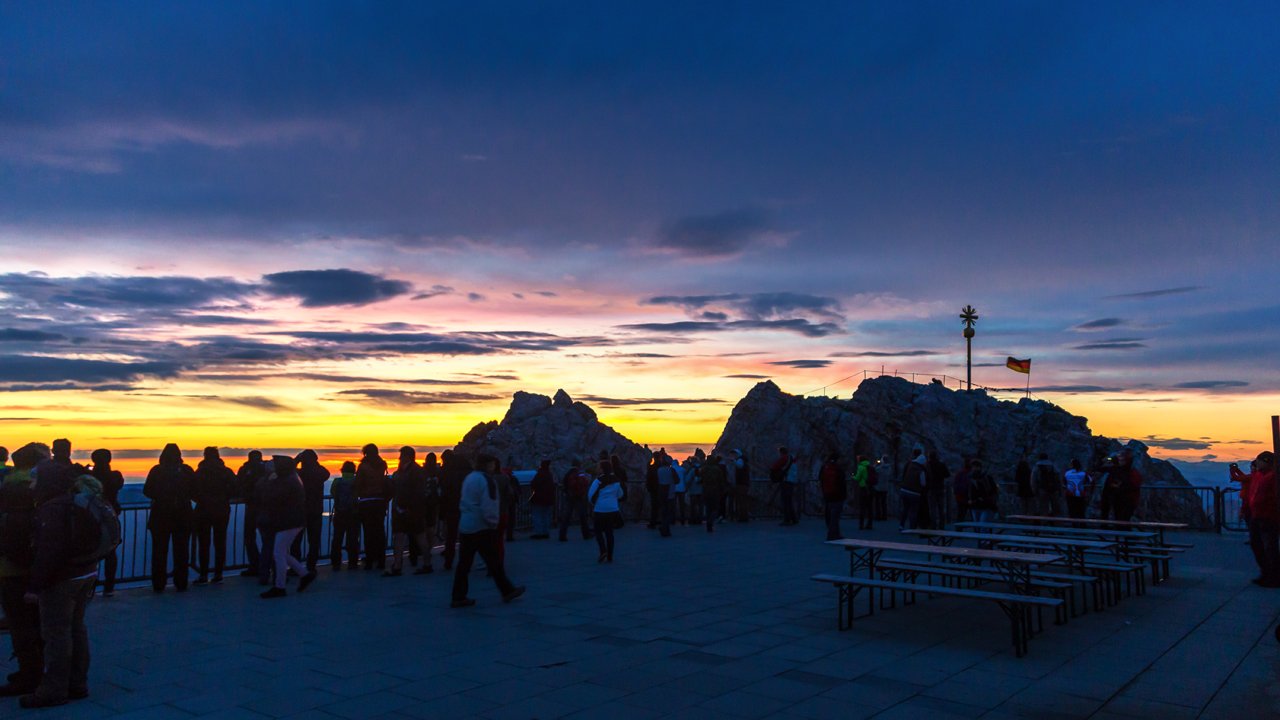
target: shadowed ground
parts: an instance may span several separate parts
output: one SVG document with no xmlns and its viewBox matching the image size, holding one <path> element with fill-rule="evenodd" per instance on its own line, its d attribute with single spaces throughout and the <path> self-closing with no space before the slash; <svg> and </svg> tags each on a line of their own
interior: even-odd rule
<svg viewBox="0 0 1280 720">
<path fill-rule="evenodd" d="M 848 570 L 845 552 L 822 544 L 821 522 L 809 518 L 793 529 L 765 522 L 706 530 L 680 527 L 668 541 L 636 524 L 619 531 L 616 564 L 597 566 L 595 542 L 519 541 L 508 546 L 509 573 L 530 592 L 507 606 L 481 571 L 473 574 L 474 609 L 448 610 L 450 576 L 437 570 L 432 576 L 385 579 L 362 571 L 333 573 L 326 566 L 309 592 L 270 602 L 257 599 L 258 585 L 235 576 L 223 584 L 155 597 L 148 588 L 126 589 L 109 599 L 95 598 L 88 613 L 94 654 L 90 699 L 48 711 L 21 711 L 15 698 L 0 702 L 0 716 L 51 718 L 485 718 L 519 720 L 556 718 L 952 718 L 1232 718 L 1280 714 L 1280 647 L 1270 634 L 1280 614 L 1280 592 L 1252 587 L 1253 566 L 1241 536 L 1190 533 L 1177 537 L 1198 546 L 1173 562 L 1174 579 L 1100 613 L 1091 613 L 1033 638 L 1028 658 L 1013 658 L 1004 617 L 994 605 L 938 597 L 857 621 L 849 633 L 835 630 L 835 590 L 809 581 L 811 573 Z M 873 536 L 898 539 L 886 522 Z"/>
</svg>

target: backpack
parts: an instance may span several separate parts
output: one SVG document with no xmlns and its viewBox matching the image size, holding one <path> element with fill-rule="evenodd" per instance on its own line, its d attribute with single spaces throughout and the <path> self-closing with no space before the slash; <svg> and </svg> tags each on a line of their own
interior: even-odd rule
<svg viewBox="0 0 1280 720">
<path fill-rule="evenodd" d="M 111 506 L 98 494 L 79 492 L 72 496 L 78 523 L 82 518 L 88 525 L 82 529 L 77 526 L 77 533 L 85 538 L 84 552 L 69 561 L 74 565 L 96 563 L 113 554 L 122 541 L 121 525 L 119 519 Z"/>
<path fill-rule="evenodd" d="M 343 512 L 355 512 L 357 507 L 356 497 L 354 487 L 354 479 L 346 482 L 343 478 L 339 478 L 331 484 L 331 494 L 333 498 L 333 510 Z"/>
<path fill-rule="evenodd" d="M 591 481 L 587 474 L 580 470 L 569 476 L 566 482 L 568 493 L 571 497 L 580 498 L 586 498 Z"/>
</svg>

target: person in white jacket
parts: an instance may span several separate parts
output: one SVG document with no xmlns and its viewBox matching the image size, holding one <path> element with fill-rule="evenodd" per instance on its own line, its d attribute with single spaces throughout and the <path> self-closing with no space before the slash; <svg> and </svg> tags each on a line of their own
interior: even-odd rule
<svg viewBox="0 0 1280 720">
<path fill-rule="evenodd" d="M 500 516 L 499 492 L 496 478 L 498 463 L 494 456 L 481 454 L 477 459 L 476 469 L 466 476 L 461 486 L 459 529 L 460 554 L 454 577 L 451 607 L 456 608 L 474 606 L 476 601 L 468 597 L 468 576 L 478 552 L 488 568 L 505 602 L 510 602 L 526 592 L 524 587 L 514 585 L 506 575 L 498 549 L 498 527 Z"/>
</svg>

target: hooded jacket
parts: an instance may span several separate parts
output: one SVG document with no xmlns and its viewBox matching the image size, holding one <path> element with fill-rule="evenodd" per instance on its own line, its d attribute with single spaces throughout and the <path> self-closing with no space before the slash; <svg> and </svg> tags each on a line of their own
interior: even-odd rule
<svg viewBox="0 0 1280 720">
<path fill-rule="evenodd" d="M 297 472 L 293 468 L 294 459 L 287 456 L 275 456 L 272 461 L 273 471 L 263 483 L 262 504 L 260 509 L 265 515 L 265 525 L 269 529 L 277 532 L 306 526 L 306 515 L 305 511 L 306 497 L 302 482 Z"/>
<path fill-rule="evenodd" d="M 924 454 L 920 454 L 907 464 L 904 470 L 900 489 L 907 492 L 919 495 L 924 493 L 924 481 L 926 473 L 927 458 Z"/>
<path fill-rule="evenodd" d="M 151 500 L 149 527 L 157 523 L 169 523 L 179 527 L 188 526 L 192 519 L 192 495 L 194 480 L 194 472 L 190 466 L 184 463 L 167 462 L 153 466 L 146 479 L 143 491 L 145 496 Z"/>
<path fill-rule="evenodd" d="M 298 472 L 305 491 L 306 499 L 306 510 L 308 514 L 313 516 L 322 514 L 324 507 L 324 495 L 325 485 L 331 474 L 329 470 L 319 463 L 317 454 L 312 450 L 304 450 L 298 457 L 299 467 Z"/>
<path fill-rule="evenodd" d="M 391 489 L 387 479 L 388 466 L 384 459 L 376 455 L 363 457 L 357 468 L 355 489 L 358 500 L 391 499 Z"/>
<path fill-rule="evenodd" d="M 221 458 L 203 459 L 194 472 L 192 488 L 192 499 L 201 510 L 229 513 L 231 498 L 234 492 L 235 475 Z"/>
</svg>

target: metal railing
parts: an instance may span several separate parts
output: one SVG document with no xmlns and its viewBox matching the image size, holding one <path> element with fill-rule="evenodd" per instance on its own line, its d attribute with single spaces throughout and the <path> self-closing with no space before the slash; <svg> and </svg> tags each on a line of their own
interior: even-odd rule
<svg viewBox="0 0 1280 720">
<path fill-rule="evenodd" d="M 1216 532 L 1244 530 L 1237 487 L 1147 485 L 1142 488 L 1136 517 L 1143 520 L 1187 523 L 1190 529 Z M 148 503 L 123 503 L 121 515 L 122 543 L 117 550 L 117 583 L 149 579 L 151 570 L 151 537 L 147 530 L 150 511 Z M 756 519 L 780 519 L 783 515 L 779 483 L 756 480 L 749 485 L 747 498 L 749 515 Z M 243 503 L 232 503 L 227 531 L 226 570 L 239 570 L 248 566 L 243 537 L 245 520 Z M 629 481 L 623 511 L 627 522 L 648 522 L 651 504 L 643 481 Z M 802 482 L 796 486 L 795 497 L 798 515 L 821 518 L 823 514 L 821 492 L 816 482 Z M 524 531 L 532 526 L 528 486 L 523 486 L 519 496 L 514 517 L 514 529 Z M 320 559 L 328 560 L 333 530 L 331 522 L 332 499 L 326 496 L 321 531 Z M 1013 484 L 1001 484 L 1000 506 L 1002 514 L 1013 514 L 1023 510 Z M 900 510 L 898 495 L 891 485 L 882 484 L 876 491 L 883 493 L 886 518 L 897 518 Z M 954 494 L 948 485 L 945 496 L 947 524 L 959 519 Z M 678 522 L 692 517 L 692 496 L 685 495 L 675 509 Z M 1091 517 L 1100 517 L 1100 491 L 1096 489 L 1087 513 Z M 738 500 L 731 492 L 726 501 L 726 517 L 734 517 Z M 198 565 L 194 536 L 189 549 L 189 565 L 194 569 Z M 846 505 L 844 517 L 855 517 L 859 509 L 854 502 Z M 558 525 L 561 509 L 558 503 L 553 512 L 553 522 Z M 437 526 L 431 542 L 443 537 L 443 527 Z M 301 539 L 304 557 L 308 550 L 308 541 L 304 532 Z M 385 529 L 390 549 L 391 533 L 389 516 Z"/>
</svg>

